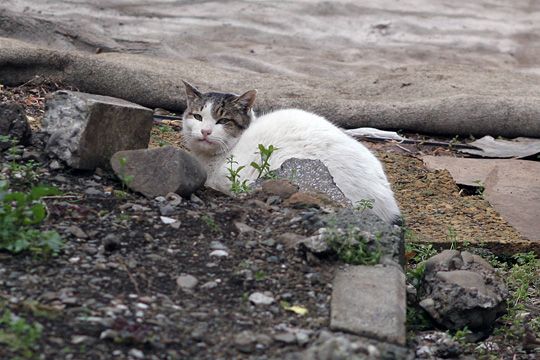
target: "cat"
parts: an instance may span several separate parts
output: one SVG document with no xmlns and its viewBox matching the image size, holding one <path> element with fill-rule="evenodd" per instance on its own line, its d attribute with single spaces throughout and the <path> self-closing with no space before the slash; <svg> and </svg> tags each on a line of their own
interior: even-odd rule
<svg viewBox="0 0 540 360">
<path fill-rule="evenodd" d="M 239 165 L 247 165 L 239 173 L 240 181 L 247 180 L 249 184 L 257 179 L 259 172 L 248 164 L 252 162 L 259 163 L 258 145 L 262 144 L 267 147 L 271 145 L 278 148 L 269 159 L 271 169 L 277 169 L 286 160 L 292 158 L 317 159 L 324 163 L 333 177 L 336 184 L 352 204 L 367 200 L 372 201 L 373 206 L 372 211 L 386 222 L 399 224 L 401 220 L 400 211 L 380 162 L 366 147 L 324 118 L 315 114 L 298 109 L 284 109 L 256 117 L 253 107 L 257 94 L 257 90 L 250 90 L 241 95 L 213 92 L 203 93 L 188 83 L 184 81 L 187 99 L 186 109 L 183 115 L 183 139 L 190 150 L 207 169 L 207 186 L 226 193 L 231 193 L 231 181 L 227 178 L 229 165 L 227 160 L 232 155 Z"/>
</svg>

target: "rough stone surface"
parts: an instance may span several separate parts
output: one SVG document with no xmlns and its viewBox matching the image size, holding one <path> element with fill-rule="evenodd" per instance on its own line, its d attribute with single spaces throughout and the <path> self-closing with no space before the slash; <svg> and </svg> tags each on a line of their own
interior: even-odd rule
<svg viewBox="0 0 540 360">
<path fill-rule="evenodd" d="M 18 144 L 27 144 L 31 136 L 31 131 L 23 109 L 21 106 L 14 103 L 0 103 L 0 136 L 9 136 L 11 140 L 12 140 Z M 5 150 L 13 145 L 10 141 L 0 141 L 0 150 Z"/>
<path fill-rule="evenodd" d="M 46 101 L 46 111 L 42 122 L 43 130 L 51 135 L 47 144 L 47 151 L 65 161 L 69 166 L 80 169 L 94 169 L 98 167 L 108 167 L 112 155 L 118 151 L 144 148 L 148 146 L 153 119 L 151 110 L 124 100 L 92 94 L 68 91 L 57 91 Z"/>
<path fill-rule="evenodd" d="M 182 275 L 178 277 L 177 276 L 176 282 L 179 287 L 186 290 L 191 290 L 195 288 L 197 286 L 198 282 L 197 278 L 191 275 Z"/>
<path fill-rule="evenodd" d="M 131 180 L 127 182 L 128 187 L 135 191 L 139 192 L 150 198 L 154 198 L 158 196 L 164 196 L 169 193 L 174 192 L 182 196 L 187 197 L 195 191 L 203 186 L 206 180 L 206 174 L 205 170 L 195 157 L 183 150 L 168 146 L 166 147 L 126 151 L 121 151 L 115 154 L 111 159 L 111 165 L 114 171 L 121 179 L 129 176 Z"/>
<path fill-rule="evenodd" d="M 379 266 L 351 266 L 338 270 L 334 279 L 331 306 L 331 318 L 330 327 L 334 330 L 344 331 L 393 343 L 404 345 L 406 340 L 405 320 L 406 316 L 406 293 L 405 276 L 400 270 L 392 266 L 385 267 Z"/>
<path fill-rule="evenodd" d="M 285 161 L 277 171 L 276 169 L 276 175 L 280 178 L 288 179 L 295 184 L 299 186 L 300 191 L 313 193 L 316 192 L 324 194 L 338 204 L 345 206 L 350 206 L 351 204 L 335 183 L 332 176 L 326 166 L 319 160 L 301 159 L 293 158 Z"/>
<path fill-rule="evenodd" d="M 269 195 L 273 195 L 278 196 L 283 199 L 288 198 L 299 190 L 298 185 L 294 184 L 290 181 L 286 179 L 277 179 L 273 180 L 267 180 L 262 183 L 262 190 Z"/>
<path fill-rule="evenodd" d="M 429 313 L 436 322 L 448 329 L 457 330 L 466 326 L 471 330 L 478 332 L 489 330 L 496 319 L 505 310 L 505 299 L 509 296 L 505 285 L 498 277 L 492 267 L 481 257 L 465 252 L 461 252 L 454 250 L 446 250 L 426 261 L 426 268 L 419 292 L 420 306 Z"/>
<path fill-rule="evenodd" d="M 368 249 L 371 251 L 381 251 L 382 255 L 381 259 L 381 263 L 387 263 L 392 262 L 404 266 L 405 262 L 404 253 L 404 240 L 402 228 L 396 225 L 392 225 L 388 224 L 375 215 L 368 211 L 358 211 L 350 209 L 341 209 L 335 213 L 326 215 L 323 220 L 326 225 L 326 228 L 336 232 L 346 233 L 352 229 L 360 234 L 367 242 Z"/>
<path fill-rule="evenodd" d="M 408 348 L 388 343 L 373 340 L 349 334 L 337 333 L 333 333 L 322 330 L 315 341 L 303 352 L 297 356 L 293 355 L 289 359 L 314 360 L 312 359 L 323 360 L 392 360 L 397 359 L 406 360 L 410 360 L 414 359 L 414 353 Z"/>
</svg>

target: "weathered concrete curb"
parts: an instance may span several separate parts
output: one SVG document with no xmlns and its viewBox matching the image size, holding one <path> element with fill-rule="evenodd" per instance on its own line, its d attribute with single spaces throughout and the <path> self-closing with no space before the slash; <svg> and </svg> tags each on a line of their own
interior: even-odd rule
<svg viewBox="0 0 540 360">
<path fill-rule="evenodd" d="M 395 266 L 349 266 L 338 270 L 334 278 L 331 306 L 331 319 L 330 326 L 332 330 L 343 331 L 400 345 L 404 345 L 406 341 L 406 294 L 405 275 Z"/>
<path fill-rule="evenodd" d="M 51 135 L 48 141 L 46 150 L 64 161 L 71 167 L 81 169 L 93 169 L 97 167 L 109 167 L 109 161 L 113 154 L 119 151 L 146 148 L 150 139 L 150 134 L 153 122 L 151 109 L 120 99 L 85 93 L 69 91 L 57 91 L 47 99 L 45 113 L 42 124 L 43 131 Z"/>
</svg>

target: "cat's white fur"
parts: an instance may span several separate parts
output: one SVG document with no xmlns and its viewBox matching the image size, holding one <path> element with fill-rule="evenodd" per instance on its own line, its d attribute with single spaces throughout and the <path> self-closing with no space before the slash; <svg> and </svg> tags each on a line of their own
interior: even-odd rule
<svg viewBox="0 0 540 360">
<path fill-rule="evenodd" d="M 240 173 L 241 180 L 246 179 L 250 182 L 256 180 L 258 172 L 248 164 L 254 161 L 259 164 L 258 144 L 272 145 L 278 148 L 270 158 L 270 169 L 278 169 L 285 160 L 292 158 L 319 159 L 324 163 L 334 178 L 335 182 L 347 198 L 354 204 L 362 200 L 373 200 L 373 212 L 387 222 L 393 222 L 399 218 L 400 212 L 381 164 L 375 156 L 364 146 L 346 134 L 340 129 L 322 117 L 299 109 L 286 109 L 277 111 L 255 118 L 239 138 L 232 138 L 225 133 L 222 125 L 216 124 L 216 120 L 212 118 L 210 104 L 201 113 L 204 121 L 198 121 L 188 116 L 184 118 L 183 132 L 188 146 L 206 167 L 208 174 L 206 185 L 220 191 L 229 193 L 231 184 L 227 177 L 227 158 L 232 154 L 239 165 L 247 165 Z M 202 141 L 201 128 L 213 130 L 208 138 L 214 145 Z"/>
</svg>

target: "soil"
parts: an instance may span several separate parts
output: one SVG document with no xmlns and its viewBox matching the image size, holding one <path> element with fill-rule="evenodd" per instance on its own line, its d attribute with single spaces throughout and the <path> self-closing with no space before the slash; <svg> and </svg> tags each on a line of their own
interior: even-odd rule
<svg viewBox="0 0 540 360">
<path fill-rule="evenodd" d="M 41 358 L 50 359 L 134 359 L 143 357 L 153 359 L 284 358 L 303 349 L 321 330 L 328 329 L 331 287 L 335 262 L 292 251 L 282 239 L 284 233 L 311 235 L 317 230 L 318 217 L 322 210 L 288 208 L 283 204 L 270 202 L 261 192 L 233 199 L 208 189 L 197 192 L 195 196 L 167 209 L 168 199 L 150 200 L 128 191 L 108 171 L 82 172 L 60 167 L 53 169 L 38 149 L 29 149 L 42 166 L 38 169 L 39 181 L 58 187 L 63 194 L 45 200 L 49 214 L 42 230 L 54 229 L 62 235 L 66 245 L 60 256 L 46 259 L 0 252 L 0 306 L 43 326 L 43 335 L 37 345 Z M 447 171 L 427 171 L 413 154 L 393 145 L 368 144 L 384 163 L 414 240 L 437 242 L 466 240 L 495 250 L 508 251 L 510 247 L 496 247 L 497 242 L 522 239 L 479 195 L 466 195 L 455 185 Z M 34 129 L 39 129 L 45 95 L 62 85 L 50 85 L 41 87 L 0 88 L 0 101 L 12 100 L 23 105 Z M 160 122 L 153 131 L 152 146 L 181 143 L 175 123 Z M 248 297 L 255 292 L 265 293 L 274 300 L 270 305 L 254 305 Z M 186 274 L 195 277 L 198 283 L 190 290 L 179 285 Z M 288 305 L 299 305 L 309 312 L 304 316 L 286 309 Z M 304 334 L 308 341 L 290 340 L 284 334 Z M 505 344 L 510 355 L 520 340 L 510 339 Z M 0 350 L 0 358 L 12 358 L 15 354 L 5 347 Z M 228 255 L 221 257 L 210 255 L 216 249 L 225 249 Z M 177 220 L 175 224 L 164 224 L 160 215 Z M 14 186 L 24 189 L 31 185 L 21 182 Z M 424 147 L 421 151 L 441 151 Z"/>
</svg>

